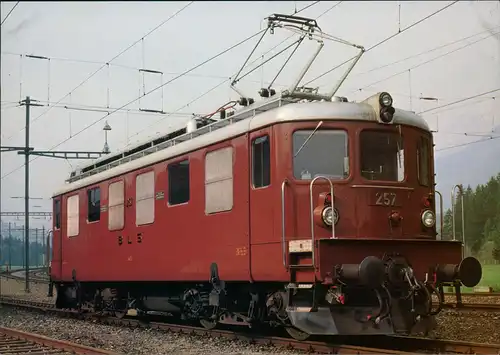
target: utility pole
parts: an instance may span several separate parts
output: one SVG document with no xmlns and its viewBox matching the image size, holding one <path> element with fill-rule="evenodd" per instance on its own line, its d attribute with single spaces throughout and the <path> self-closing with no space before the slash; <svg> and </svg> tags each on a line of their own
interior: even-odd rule
<svg viewBox="0 0 500 355">
<path fill-rule="evenodd" d="M 27 247 L 26 244 L 26 239 L 25 235 L 26 235 L 24 228 L 22 231 L 22 236 L 23 236 L 21 241 L 22 241 L 23 248 L 25 251 Z M 22 262 L 23 269 L 26 269 L 26 254 L 29 254 L 27 253 L 22 253 Z"/>
<path fill-rule="evenodd" d="M 28 293 L 30 292 L 29 283 L 29 221 L 29 149 L 30 127 L 30 107 L 31 101 L 29 96 L 27 96 L 24 102 L 26 107 L 26 116 L 25 139 L 25 194 L 24 198 L 25 202 L 25 258 L 26 262 L 25 273 L 25 292 Z"/>
<path fill-rule="evenodd" d="M 23 258 L 26 260 L 25 289 L 26 294 L 30 292 L 29 285 L 29 216 L 37 214 L 48 215 L 48 212 L 29 212 L 29 156 L 33 155 L 65 159 L 96 159 L 104 155 L 109 153 L 109 148 L 106 152 L 84 151 L 35 151 L 33 147 L 29 147 L 30 129 L 30 108 L 33 106 L 45 106 L 37 103 L 28 96 L 19 104 L 26 106 L 25 147 L 9 146 L 0 146 L 0 152 L 6 152 L 17 151 L 18 154 L 25 155 L 25 210 L 23 214 L 25 218 L 24 247 L 25 252 Z M 47 59 L 49 58 L 34 56 L 27 56 L 36 59 Z M 1 215 L 6 215 L 6 212 L 0 212 Z M 105 131 L 112 129 L 110 128 L 105 128 Z M 20 215 L 16 213 L 7 215 Z M 105 139 L 107 139 L 107 131 L 106 134 Z"/>
<path fill-rule="evenodd" d="M 12 242 L 11 227 L 11 223 L 10 221 L 8 226 L 9 230 L 9 270 L 11 270 L 12 266 L 12 253 L 11 246 Z"/>
<path fill-rule="evenodd" d="M 45 226 L 42 226 L 42 256 L 45 254 L 43 254 L 45 251 Z M 43 258 L 42 261 L 42 266 L 45 266 L 45 261 L 44 259 L 46 258 Z"/>
<path fill-rule="evenodd" d="M 0 222 L 0 270 L 2 269 L 3 259 L 3 241 L 2 230 L 3 232 L 1 221 Z"/>
<path fill-rule="evenodd" d="M 36 228 L 35 231 L 35 257 L 36 267 L 40 266 L 39 265 L 38 261 L 39 262 L 38 245 L 38 228 Z"/>
</svg>

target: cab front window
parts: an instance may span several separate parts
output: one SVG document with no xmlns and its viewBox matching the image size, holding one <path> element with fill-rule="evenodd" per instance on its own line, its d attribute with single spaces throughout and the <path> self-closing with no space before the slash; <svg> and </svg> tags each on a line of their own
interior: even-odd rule
<svg viewBox="0 0 500 355">
<path fill-rule="evenodd" d="M 298 130 L 293 133 L 293 167 L 294 177 L 299 180 L 310 180 L 320 175 L 322 175 L 334 180 L 338 180 L 347 178 L 349 174 L 349 165 L 348 142 L 347 133 L 342 130 Z"/>
<path fill-rule="evenodd" d="M 401 182 L 405 179 L 403 138 L 398 132 L 376 131 L 365 130 L 360 133 L 360 140 L 361 174 L 364 179 L 371 180 Z"/>
</svg>

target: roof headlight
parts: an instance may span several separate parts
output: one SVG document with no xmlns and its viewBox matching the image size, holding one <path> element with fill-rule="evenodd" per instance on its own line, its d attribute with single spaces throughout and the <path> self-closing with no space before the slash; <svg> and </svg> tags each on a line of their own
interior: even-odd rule
<svg viewBox="0 0 500 355">
<path fill-rule="evenodd" d="M 436 221 L 435 215 L 433 211 L 429 210 L 425 210 L 422 214 L 421 219 L 422 223 L 425 227 L 430 228 L 434 226 Z"/>
<path fill-rule="evenodd" d="M 388 107 L 392 106 L 393 100 L 390 94 L 386 92 L 382 92 L 379 97 L 379 102 L 382 107 Z"/>
</svg>

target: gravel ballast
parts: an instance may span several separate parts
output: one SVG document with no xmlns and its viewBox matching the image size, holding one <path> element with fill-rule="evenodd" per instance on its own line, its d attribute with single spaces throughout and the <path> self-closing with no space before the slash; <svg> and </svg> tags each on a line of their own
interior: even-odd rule
<svg viewBox="0 0 500 355">
<path fill-rule="evenodd" d="M 130 329 L 93 323 L 86 321 L 67 319 L 25 311 L 4 308 L 0 310 L 0 325 L 38 333 L 48 336 L 76 342 L 89 346 L 100 347 L 129 354 L 144 354 L 148 353 L 159 354 L 179 353 L 186 354 L 216 353 L 229 354 L 269 354 L 273 353 L 292 354 L 304 354 L 299 351 L 294 352 L 283 349 L 232 341 L 225 339 L 202 338 L 145 329 Z M 437 317 L 438 328 L 428 336 L 432 338 L 467 341 L 496 344 L 500 344 L 500 312 L 494 313 L 487 312 L 444 310 Z M 47 298 L 47 284 L 31 284 L 31 294 L 25 295 L 24 290 L 24 283 L 19 281 L 0 277 L 0 294 L 19 297 L 26 299 L 54 303 L 55 297 Z M 484 300 L 469 300 L 484 303 Z"/>
<path fill-rule="evenodd" d="M 256 354 L 305 354 L 300 351 L 287 351 L 286 349 L 261 345 L 254 345 L 239 341 L 234 341 L 221 338 L 214 338 L 185 335 L 150 329 L 131 329 L 115 326 L 104 325 L 91 322 L 72 319 L 66 319 L 48 315 L 8 308 L 0 308 L 0 326 L 9 327 L 81 344 L 127 354 L 243 354 L 247 355 Z"/>
</svg>

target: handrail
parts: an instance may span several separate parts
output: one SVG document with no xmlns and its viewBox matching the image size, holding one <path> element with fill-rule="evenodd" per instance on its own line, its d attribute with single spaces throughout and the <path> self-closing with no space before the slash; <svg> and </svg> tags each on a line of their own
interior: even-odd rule
<svg viewBox="0 0 500 355">
<path fill-rule="evenodd" d="M 465 234 L 465 229 L 464 206 L 464 195 L 462 186 L 457 184 L 453 187 L 451 192 L 452 206 L 452 225 L 453 241 L 456 241 L 455 224 L 455 191 L 457 187 L 460 193 L 461 203 L 462 230 L 462 242 L 463 244 L 462 257 L 464 257 L 466 247 Z"/>
<path fill-rule="evenodd" d="M 334 204 L 334 191 L 333 184 L 331 180 L 325 176 L 321 175 L 317 176 L 311 181 L 309 189 L 310 189 L 310 214 L 312 247 L 312 264 L 315 268 L 315 245 L 314 222 L 314 215 L 313 194 L 312 189 L 314 184 L 316 180 L 321 179 L 327 180 L 330 185 L 331 203 L 332 213 L 335 213 Z M 333 217 L 332 226 L 332 239 L 335 239 L 335 222 Z"/>
<path fill-rule="evenodd" d="M 435 194 L 438 194 L 440 202 L 440 239 L 442 240 L 443 238 L 444 224 L 443 201 L 443 197 L 441 193 L 437 190 L 435 190 Z"/>
<path fill-rule="evenodd" d="M 281 214 L 282 244 L 283 264 L 286 269 L 286 249 L 285 228 L 285 187 L 288 182 L 286 179 L 282 182 L 281 189 Z"/>
<path fill-rule="evenodd" d="M 53 237 L 53 231 L 52 229 L 47 232 L 46 246 L 46 261 L 45 261 L 47 269 L 48 270 L 50 263 L 50 239 L 52 235 Z"/>
</svg>

